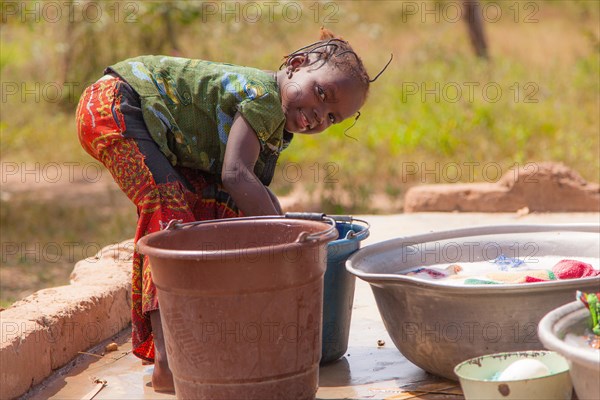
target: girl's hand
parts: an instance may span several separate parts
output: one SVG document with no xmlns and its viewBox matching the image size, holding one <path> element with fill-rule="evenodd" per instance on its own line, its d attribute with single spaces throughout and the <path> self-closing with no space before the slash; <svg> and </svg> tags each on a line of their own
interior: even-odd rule
<svg viewBox="0 0 600 400">
<path fill-rule="evenodd" d="M 254 173 L 254 167 L 260 152 L 260 143 L 253 129 L 238 112 L 234 118 L 227 143 L 221 176 L 224 188 L 233 198 L 237 206 L 246 216 L 261 215 L 281 215 L 281 209 L 277 200 L 261 182 Z"/>
<path fill-rule="evenodd" d="M 265 188 L 267 191 L 278 213 L 278 214 L 282 215 L 283 213 L 280 202 L 279 201 L 275 194 L 267 187 L 265 185 Z"/>
</svg>

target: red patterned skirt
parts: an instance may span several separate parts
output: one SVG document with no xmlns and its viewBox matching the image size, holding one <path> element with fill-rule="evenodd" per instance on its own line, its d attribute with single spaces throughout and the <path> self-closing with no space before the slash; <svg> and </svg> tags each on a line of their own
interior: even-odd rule
<svg viewBox="0 0 600 400">
<path fill-rule="evenodd" d="M 241 215 L 229 197 L 215 181 L 208 175 L 196 170 L 174 167 L 169 164 L 166 168 L 172 168 L 177 176 L 184 177 L 184 183 L 179 179 L 157 181 L 148 165 L 147 154 L 141 151 L 135 138 L 127 137 L 126 119 L 121 109 L 123 98 L 120 89 L 124 82 L 118 78 L 110 76 L 100 80 L 86 89 L 81 98 L 76 112 L 79 139 L 84 149 L 107 168 L 121 189 L 137 207 L 138 217 L 135 242 L 145 235 L 163 229 L 171 219 L 180 219 L 186 222 L 201 220 L 236 217 Z M 151 267 L 147 258 L 135 251 L 133 259 L 132 284 L 132 341 L 134 355 L 149 361 L 154 361 L 154 345 L 149 313 L 159 308 L 155 286 L 152 279 Z"/>
</svg>

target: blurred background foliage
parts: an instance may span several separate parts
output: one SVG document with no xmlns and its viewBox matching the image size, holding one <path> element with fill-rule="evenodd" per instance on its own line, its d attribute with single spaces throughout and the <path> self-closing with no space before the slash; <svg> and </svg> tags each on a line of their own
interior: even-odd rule
<svg viewBox="0 0 600 400">
<path fill-rule="evenodd" d="M 77 141 L 74 111 L 83 88 L 100 77 L 105 67 L 118 61 L 141 54 L 162 54 L 219 61 L 277 70 L 284 55 L 317 39 L 322 24 L 351 42 L 373 76 L 394 53 L 393 64 L 372 87 L 358 123 L 344 135 L 351 120 L 314 137 L 296 137 L 289 149 L 284 152 L 272 186 L 278 195 L 305 195 L 324 212 L 401 212 L 404 192 L 413 184 L 445 182 L 444 165 L 459 164 L 462 182 L 490 181 L 484 170 L 486 163 L 496 163 L 504 173 L 513 165 L 542 161 L 562 161 L 590 181 L 599 181 L 600 2 L 583 0 L 547 1 L 481 1 L 490 60 L 476 57 L 468 39 L 466 24 L 454 16 L 463 1 L 289 1 L 259 2 L 80 0 L 76 1 L 0 1 L 0 67 L 2 94 L 0 121 L 2 165 L 66 162 L 86 163 L 91 161 Z M 10 192 L 5 185 L 2 200 L 2 242 L 59 241 L 69 235 L 104 245 L 134 236 L 135 210 L 113 187 L 102 195 L 41 198 L 33 191 Z M 52 263 L 58 275 L 21 255 L 3 257 L 2 301 L 8 302 L 35 287 L 66 281 L 73 261 Z M 27 279 L 15 272 L 28 270 L 27 277 L 43 269 L 45 275 L 24 289 L 16 286 Z"/>
</svg>

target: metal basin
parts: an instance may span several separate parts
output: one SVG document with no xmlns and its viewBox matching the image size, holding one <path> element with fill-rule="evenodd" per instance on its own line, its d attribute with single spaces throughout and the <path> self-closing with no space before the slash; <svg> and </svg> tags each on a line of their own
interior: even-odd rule
<svg viewBox="0 0 600 400">
<path fill-rule="evenodd" d="M 546 348 L 556 351 L 566 358 L 570 366 L 570 373 L 579 400 L 596 399 L 600 398 L 600 351 L 592 348 L 585 348 L 573 345 L 563 340 L 567 332 L 576 333 L 582 333 L 587 323 L 590 313 L 581 302 L 577 301 L 563 306 L 548 313 L 540 322 L 538 329 L 540 339 Z M 600 289 L 597 285 L 596 290 Z"/>
<path fill-rule="evenodd" d="M 396 346 L 407 359 L 429 372 L 455 380 L 454 367 L 464 360 L 492 353 L 544 349 L 537 336 L 537 326 L 541 318 L 549 311 L 572 300 L 576 290 L 595 291 L 600 284 L 600 277 L 522 284 L 452 286 L 436 281 L 425 281 L 402 273 L 416 267 L 447 263 L 460 263 L 492 260 L 501 254 L 531 261 L 544 256 L 559 256 L 567 258 L 590 257 L 598 258 L 600 251 L 600 224 L 571 224 L 567 225 L 503 225 L 468 228 L 394 239 L 365 247 L 350 257 L 346 264 L 349 272 L 370 283 L 379 310 L 386 328 Z"/>
</svg>

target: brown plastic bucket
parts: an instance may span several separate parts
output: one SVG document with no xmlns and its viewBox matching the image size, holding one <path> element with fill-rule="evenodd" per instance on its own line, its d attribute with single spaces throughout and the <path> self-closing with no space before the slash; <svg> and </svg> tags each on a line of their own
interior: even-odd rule
<svg viewBox="0 0 600 400">
<path fill-rule="evenodd" d="M 170 224 L 170 228 L 144 237 L 138 241 L 139 251 L 149 257 L 154 281 L 157 287 L 168 358 L 174 377 L 177 398 L 185 399 L 314 399 L 318 384 L 318 367 L 321 354 L 323 290 L 323 280 L 327 256 L 326 243 L 337 238 L 337 229 L 323 222 L 279 217 L 257 217 L 253 218 L 239 218 L 188 224 Z"/>
</svg>

